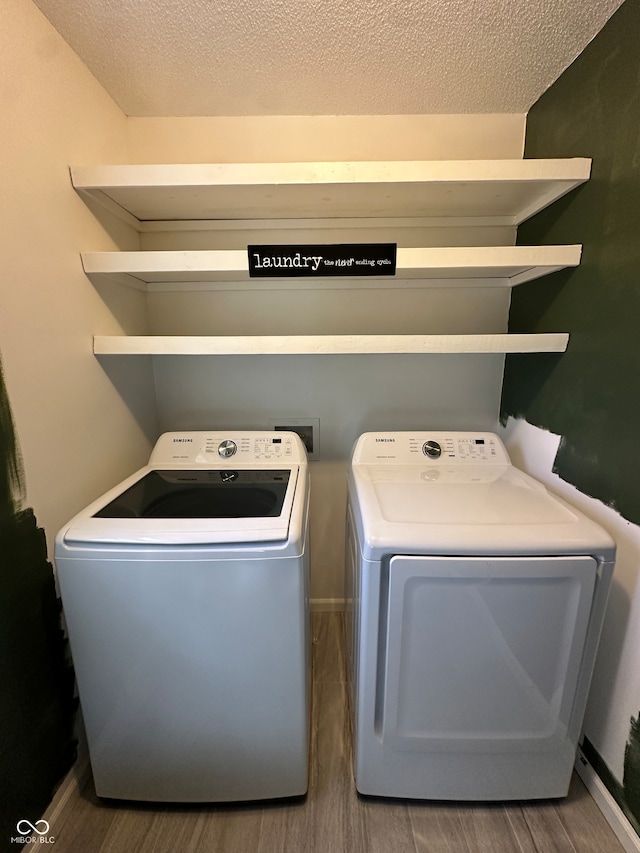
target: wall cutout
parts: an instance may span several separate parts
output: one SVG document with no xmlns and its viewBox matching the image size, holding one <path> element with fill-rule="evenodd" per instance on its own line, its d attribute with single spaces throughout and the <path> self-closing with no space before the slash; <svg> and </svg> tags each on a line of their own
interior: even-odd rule
<svg viewBox="0 0 640 853">
<path fill-rule="evenodd" d="M 11 839 L 21 835 L 17 828 L 19 821 L 36 822 L 49 804 L 54 788 L 71 766 L 75 758 L 76 745 L 72 733 L 75 702 L 73 695 L 73 672 L 69 664 L 60 619 L 60 603 L 56 596 L 52 567 L 47 558 L 44 530 L 38 528 L 33 511 L 22 506 L 25 496 L 24 475 L 7 394 L 0 364 L 0 682 L 2 689 L 0 708 L 0 850 L 10 849 Z"/>
</svg>

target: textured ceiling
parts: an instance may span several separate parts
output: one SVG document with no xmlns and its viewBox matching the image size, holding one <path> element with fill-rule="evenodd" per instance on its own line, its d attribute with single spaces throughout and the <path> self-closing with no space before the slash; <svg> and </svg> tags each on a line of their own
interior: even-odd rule
<svg viewBox="0 0 640 853">
<path fill-rule="evenodd" d="M 524 113 L 575 58 L 621 4 L 622 0 L 33 0 L 128 116 L 355 115 L 472 113 Z"/>
</svg>

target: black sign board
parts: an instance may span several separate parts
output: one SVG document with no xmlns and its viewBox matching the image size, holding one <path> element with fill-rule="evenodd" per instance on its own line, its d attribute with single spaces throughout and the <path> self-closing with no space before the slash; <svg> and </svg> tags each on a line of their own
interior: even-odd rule
<svg viewBox="0 0 640 853">
<path fill-rule="evenodd" d="M 284 245 L 248 245 L 249 277 L 317 277 L 340 276 L 385 276 L 396 275 L 396 253 L 397 245 L 393 243 L 370 244 Z"/>
</svg>

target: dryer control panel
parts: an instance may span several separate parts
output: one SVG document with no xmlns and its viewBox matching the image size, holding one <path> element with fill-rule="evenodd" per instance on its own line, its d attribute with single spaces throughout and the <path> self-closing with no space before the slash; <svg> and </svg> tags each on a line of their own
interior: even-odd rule
<svg viewBox="0 0 640 853">
<path fill-rule="evenodd" d="M 296 433 L 284 431 L 218 431 L 165 432 L 157 441 L 151 456 L 149 465 L 157 467 L 175 465 L 196 467 L 200 465 L 208 467 L 237 466 L 244 464 L 273 467 L 273 463 L 284 464 L 304 464 L 307 460 L 304 444 Z"/>
<path fill-rule="evenodd" d="M 479 432 L 419 432 L 401 431 L 403 432 L 369 433 L 362 434 L 355 445 L 352 460 L 354 464 L 382 464 L 387 463 L 395 465 L 419 464 L 423 465 L 427 461 L 436 465 L 507 465 L 511 464 L 506 450 L 500 438 L 495 433 Z"/>
</svg>

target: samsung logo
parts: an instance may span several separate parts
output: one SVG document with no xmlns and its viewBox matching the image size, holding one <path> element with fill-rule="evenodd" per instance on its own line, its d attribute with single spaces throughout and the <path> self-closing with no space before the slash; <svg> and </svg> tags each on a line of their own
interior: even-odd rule
<svg viewBox="0 0 640 853">
<path fill-rule="evenodd" d="M 396 439 L 394 438 L 376 438 L 375 441 L 377 443 L 395 443 Z"/>
<path fill-rule="evenodd" d="M 193 439 L 191 438 L 174 438 L 172 439 L 173 443 L 193 443 Z"/>
</svg>

